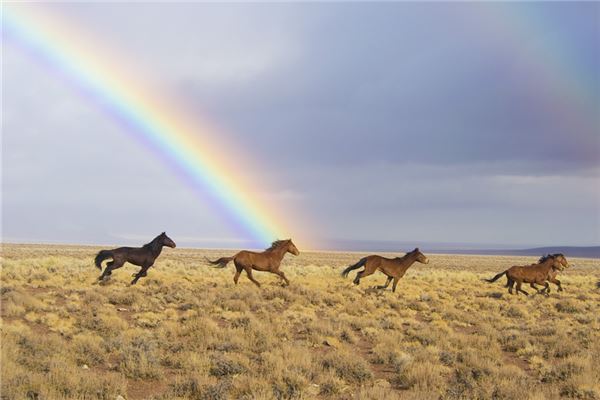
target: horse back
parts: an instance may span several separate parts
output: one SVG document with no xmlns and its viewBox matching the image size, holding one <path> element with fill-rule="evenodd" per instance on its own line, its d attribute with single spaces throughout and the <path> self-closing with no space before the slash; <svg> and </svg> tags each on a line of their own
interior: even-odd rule
<svg viewBox="0 0 600 400">
<path fill-rule="evenodd" d="M 137 248 L 129 247 L 121 247 L 114 249 L 110 250 L 111 252 L 119 254 L 122 254 L 130 251 L 135 249 Z"/>
<path fill-rule="evenodd" d="M 237 264 L 244 266 L 250 266 L 256 269 L 260 270 L 265 269 L 269 269 L 271 265 L 271 259 L 268 254 L 262 252 L 258 252 L 243 250 L 235 255 L 234 260 Z"/>
<path fill-rule="evenodd" d="M 366 257 L 365 258 L 365 265 L 373 267 L 378 268 L 384 263 L 385 263 L 385 260 L 390 260 L 378 255 L 370 255 Z"/>
<path fill-rule="evenodd" d="M 513 266 L 507 270 L 508 277 L 515 278 L 524 282 L 529 283 L 542 283 L 549 277 L 550 271 L 546 269 L 541 265 L 537 264 L 525 266 Z"/>
<path fill-rule="evenodd" d="M 388 258 L 377 255 L 373 255 L 366 257 L 366 265 L 374 269 L 378 269 L 386 274 L 391 275 L 396 275 L 405 273 L 402 261 L 395 258 Z"/>
<path fill-rule="evenodd" d="M 132 264 L 140 266 L 150 263 L 154 261 L 148 249 L 143 248 L 129 247 L 122 247 L 112 250 L 113 255 L 115 259 L 121 259 Z"/>
</svg>

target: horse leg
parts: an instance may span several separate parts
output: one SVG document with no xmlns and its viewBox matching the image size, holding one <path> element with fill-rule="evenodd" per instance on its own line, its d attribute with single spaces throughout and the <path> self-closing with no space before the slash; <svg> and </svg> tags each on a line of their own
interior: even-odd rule
<svg viewBox="0 0 600 400">
<path fill-rule="evenodd" d="M 389 285 L 391 282 L 393 278 L 392 276 L 388 276 L 385 284 L 383 285 L 377 286 L 377 289 L 386 289 Z"/>
<path fill-rule="evenodd" d="M 136 274 L 134 276 L 136 277 L 131 281 L 131 285 L 135 285 L 140 278 L 143 277 L 147 276 L 147 271 L 151 266 L 151 265 L 149 266 L 143 266 L 140 271 Z"/>
<path fill-rule="evenodd" d="M 283 272 L 279 270 L 272 273 L 274 273 L 284 280 L 284 281 L 287 287 L 288 285 L 289 287 L 290 283 L 289 281 Z"/>
<path fill-rule="evenodd" d="M 358 272 L 353 282 L 354 284 L 359 285 L 360 281 L 363 277 L 368 276 L 374 273 L 375 271 L 375 269 L 371 269 L 366 266 L 365 265 L 365 269 L 361 271 Z"/>
<path fill-rule="evenodd" d="M 113 265 L 114 265 L 114 261 L 111 261 L 106 264 L 106 267 L 102 273 L 98 278 L 99 281 L 103 280 L 105 277 L 110 276 L 112 272 L 111 270 Z"/>
<path fill-rule="evenodd" d="M 238 283 L 238 280 L 243 269 L 242 267 L 241 267 L 236 264 L 236 272 L 233 278 L 234 282 L 237 286 Z"/>
<path fill-rule="evenodd" d="M 249 279 L 259 287 L 261 286 L 259 282 L 256 280 L 254 278 L 252 274 L 252 267 L 246 267 L 244 268 L 246 272 Z"/>
<path fill-rule="evenodd" d="M 545 288 L 542 291 L 542 293 L 544 293 L 548 296 L 550 292 L 550 288 L 549 283 L 550 282 L 546 281 L 544 283 Z"/>
<path fill-rule="evenodd" d="M 395 277 L 393 278 L 393 282 L 392 291 L 394 292 L 396 291 L 396 287 L 400 278 L 399 277 Z"/>
<path fill-rule="evenodd" d="M 507 284 L 509 293 L 512 295 L 513 293 L 513 288 L 515 281 L 511 279 L 510 278 Z"/>
<path fill-rule="evenodd" d="M 114 260 L 112 261 L 107 263 L 107 267 L 105 269 L 103 273 L 99 278 L 99 280 L 102 280 L 111 275 L 113 270 L 120 268 L 124 265 L 125 261 L 118 260 Z"/>
<path fill-rule="evenodd" d="M 354 280 L 353 279 L 353 283 L 356 285 L 359 285 L 360 281 L 360 278 L 362 274 L 365 270 L 361 271 L 359 271 L 356 276 Z"/>
<path fill-rule="evenodd" d="M 530 287 L 531 287 L 536 290 L 537 293 L 541 293 L 540 292 L 539 288 L 534 284 L 536 283 L 530 283 Z"/>
<path fill-rule="evenodd" d="M 561 283 L 558 279 L 554 278 L 553 278 L 549 280 L 551 281 L 549 282 L 551 282 L 558 286 L 558 291 L 563 291 L 563 289 Z"/>
<path fill-rule="evenodd" d="M 522 286 L 522 282 L 521 281 L 517 281 L 516 285 L 516 289 L 517 293 L 517 295 L 519 291 L 526 295 L 527 296 L 529 295 L 528 292 L 524 291 L 521 287 Z"/>
</svg>

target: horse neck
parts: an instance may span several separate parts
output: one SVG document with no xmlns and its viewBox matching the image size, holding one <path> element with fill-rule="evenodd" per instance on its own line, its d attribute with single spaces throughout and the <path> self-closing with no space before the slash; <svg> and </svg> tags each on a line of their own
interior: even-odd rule
<svg viewBox="0 0 600 400">
<path fill-rule="evenodd" d="M 549 258 L 549 259 L 546 260 L 538 265 L 540 269 L 544 271 L 545 272 L 549 272 L 554 269 L 553 267 L 554 263 L 554 259 Z"/>
<path fill-rule="evenodd" d="M 159 242 L 158 238 L 157 238 L 153 240 L 153 241 L 149 243 L 149 247 L 152 254 L 155 258 L 159 256 L 161 252 L 163 247 L 162 243 Z"/>
<path fill-rule="evenodd" d="M 284 256 L 287 251 L 287 247 L 283 246 L 279 246 L 279 247 L 272 249 L 269 252 L 275 256 L 275 258 L 279 260 L 280 261 L 282 260 Z"/>
<path fill-rule="evenodd" d="M 416 260 L 417 258 L 416 254 L 409 253 L 404 256 L 400 258 L 401 263 L 403 266 L 404 270 L 408 269 Z"/>
</svg>

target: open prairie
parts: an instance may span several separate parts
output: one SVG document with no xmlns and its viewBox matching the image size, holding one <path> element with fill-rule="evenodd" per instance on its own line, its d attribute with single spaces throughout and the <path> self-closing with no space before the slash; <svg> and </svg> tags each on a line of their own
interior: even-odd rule
<svg viewBox="0 0 600 400">
<path fill-rule="evenodd" d="M 395 399 L 505 399 L 600 398 L 600 266 L 598 260 L 567 258 L 574 266 L 559 275 L 565 291 L 559 293 L 553 285 L 551 295 L 512 296 L 507 293 L 504 278 L 492 284 L 481 282 L 512 265 L 534 263 L 535 257 L 429 255 L 430 264 L 414 264 L 400 282 L 396 293 L 373 289 L 386 281 L 380 272 L 363 279 L 357 288 L 352 283 L 356 270 L 345 280 L 339 275 L 343 268 L 364 256 L 360 253 L 301 253 L 299 257 L 286 256 L 282 267 L 292 284 L 283 288 L 277 275 L 257 272 L 253 276 L 264 285 L 259 289 L 242 274 L 239 285 L 233 285 L 234 266 L 218 269 L 208 267 L 203 258 L 231 255 L 233 251 L 165 249 L 156 264 L 136 286 L 130 287 L 131 274 L 139 270 L 129 265 L 115 271 L 107 284 L 94 284 L 99 273 L 92 261 L 99 248 L 79 246 L 3 245 L 1 281 L 2 399 L 193 399 Z"/>
</svg>

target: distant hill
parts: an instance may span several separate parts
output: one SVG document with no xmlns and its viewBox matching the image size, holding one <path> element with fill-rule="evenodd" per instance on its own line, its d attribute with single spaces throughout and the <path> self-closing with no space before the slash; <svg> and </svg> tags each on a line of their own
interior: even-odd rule
<svg viewBox="0 0 600 400">
<path fill-rule="evenodd" d="M 411 250 L 416 247 L 420 247 L 425 253 L 452 254 L 507 255 L 534 256 L 538 257 L 546 254 L 563 253 L 568 257 L 595 258 L 600 258 L 600 246 L 557 246 L 535 247 L 522 249 L 514 248 L 506 248 L 511 245 L 485 244 L 459 243 L 425 242 L 379 241 L 357 240 L 341 240 L 331 239 L 327 241 L 329 248 L 324 250 L 367 252 L 395 252 L 402 253 Z"/>
<path fill-rule="evenodd" d="M 525 249 L 468 249 L 464 250 L 458 249 L 453 249 L 429 250 L 430 253 L 459 254 L 501 255 L 539 256 L 546 254 L 563 253 L 568 257 L 593 258 L 600 258 L 600 246 L 579 247 L 571 246 L 553 246 L 549 247 L 541 247 Z"/>
</svg>

